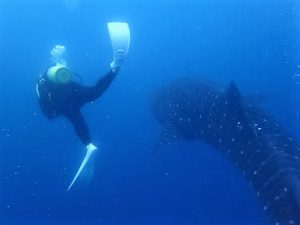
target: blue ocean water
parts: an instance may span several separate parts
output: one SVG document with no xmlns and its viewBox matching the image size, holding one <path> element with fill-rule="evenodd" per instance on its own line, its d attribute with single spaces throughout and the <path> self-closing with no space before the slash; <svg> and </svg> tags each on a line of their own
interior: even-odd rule
<svg viewBox="0 0 300 225">
<path fill-rule="evenodd" d="M 154 91 L 159 87 L 179 77 L 191 77 L 210 81 L 224 87 L 233 79 L 244 95 L 260 94 L 268 97 L 259 104 L 282 124 L 299 141 L 300 110 L 299 37 L 300 10 L 298 1 L 276 0 L 257 1 L 253 0 L 217 0 L 213 1 L 179 0 L 128 1 L 120 0 L 111 1 L 55 0 L 1 0 L 0 5 L 0 106 L 0 225 L 30 225 L 43 224 L 47 225 L 134 224 L 152 225 L 159 224 L 191 225 L 198 224 L 212 225 L 223 224 L 265 225 L 269 222 L 255 194 L 239 171 L 221 154 L 211 147 L 197 141 L 173 143 L 156 158 L 149 158 L 159 136 L 160 126 L 150 112 L 150 104 Z M 67 60 L 70 68 L 80 75 L 84 84 L 90 85 L 107 72 L 112 58 L 112 50 L 106 24 L 110 21 L 127 21 L 131 30 L 131 44 L 129 52 L 118 76 L 107 92 L 97 101 L 82 108 L 94 141 L 100 148 L 93 180 L 88 187 L 78 187 L 67 193 L 67 188 L 75 173 L 85 152 L 71 125 L 63 117 L 50 122 L 42 115 L 38 105 L 35 86 L 40 74 L 51 63 L 49 51 L 58 43 L 67 47 Z"/>
</svg>

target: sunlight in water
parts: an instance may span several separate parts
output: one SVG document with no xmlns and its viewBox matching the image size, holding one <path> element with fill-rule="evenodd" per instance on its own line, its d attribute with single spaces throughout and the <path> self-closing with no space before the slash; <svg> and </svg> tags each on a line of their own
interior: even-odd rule
<svg viewBox="0 0 300 225">
<path fill-rule="evenodd" d="M 75 10 L 79 7 L 80 3 L 80 0 L 64 0 L 62 1 L 65 7 L 69 10 Z"/>
</svg>

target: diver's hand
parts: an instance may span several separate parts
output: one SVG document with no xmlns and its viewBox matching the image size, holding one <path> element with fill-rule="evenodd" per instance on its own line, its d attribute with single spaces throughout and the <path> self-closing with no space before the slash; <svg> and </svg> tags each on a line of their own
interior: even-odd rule
<svg viewBox="0 0 300 225">
<path fill-rule="evenodd" d="M 113 72 L 119 71 L 118 70 L 123 62 L 125 57 L 125 51 L 121 49 L 122 50 L 118 50 L 114 56 L 114 60 L 110 63 L 110 66 Z"/>
<path fill-rule="evenodd" d="M 98 148 L 93 144 L 91 143 L 86 146 L 87 151 L 92 152 L 97 150 Z"/>
</svg>

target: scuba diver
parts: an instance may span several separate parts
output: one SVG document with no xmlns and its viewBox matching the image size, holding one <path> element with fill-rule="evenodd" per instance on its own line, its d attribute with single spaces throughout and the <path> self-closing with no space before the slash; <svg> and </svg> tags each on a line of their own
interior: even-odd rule
<svg viewBox="0 0 300 225">
<path fill-rule="evenodd" d="M 87 151 L 84 159 L 68 189 L 70 189 L 84 169 L 92 159 L 93 153 L 98 149 L 92 142 L 89 130 L 84 118 L 81 112 L 81 108 L 87 103 L 93 102 L 100 97 L 107 90 L 118 73 L 121 65 L 128 50 L 130 37 L 129 30 L 127 23 L 108 23 L 109 30 L 114 52 L 114 59 L 110 65 L 111 69 L 92 86 L 85 86 L 72 80 L 73 73 L 68 67 L 64 57 L 65 47 L 61 45 L 58 45 L 53 48 L 51 52 L 52 58 L 54 65 L 46 69 L 46 70 L 37 83 L 36 88 L 39 103 L 42 113 L 50 120 L 58 117 L 63 116 L 69 120 L 73 126 L 77 134 L 81 141 L 85 146 Z"/>
<path fill-rule="evenodd" d="M 96 146 L 92 144 L 90 134 L 83 116 L 80 110 L 85 104 L 95 101 L 97 99 L 107 90 L 118 73 L 120 65 L 123 59 L 124 52 L 120 51 L 115 61 L 111 65 L 111 70 L 104 76 L 99 79 L 94 86 L 84 86 L 72 80 L 72 73 L 70 69 L 64 65 L 58 64 L 48 68 L 37 83 L 36 89 L 38 94 L 39 104 L 42 112 L 49 120 L 61 116 L 65 116 L 72 124 L 78 136 L 84 145 L 86 145 L 87 149 L 92 148 L 96 148 Z"/>
</svg>

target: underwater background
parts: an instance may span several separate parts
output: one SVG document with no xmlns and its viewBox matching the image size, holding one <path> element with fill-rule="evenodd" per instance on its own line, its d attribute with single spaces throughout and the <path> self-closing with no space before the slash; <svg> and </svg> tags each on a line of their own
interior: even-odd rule
<svg viewBox="0 0 300 225">
<path fill-rule="evenodd" d="M 48 225 L 133 224 L 153 225 L 157 224 L 214 225 L 224 224 L 263 225 L 268 224 L 268 220 L 256 195 L 238 169 L 221 153 L 199 141 L 188 142 L 180 141 L 173 143 L 154 157 L 150 157 L 158 139 L 161 127 L 151 113 L 150 104 L 156 89 L 180 77 L 190 77 L 212 82 L 224 89 L 233 79 L 242 94 L 256 99 L 259 105 L 299 140 L 300 80 L 299 43 L 300 9 L 297 0 L 183 0 L 127 0 L 0 0 L 0 212 L 0 225 L 27 225 L 44 224 Z M 83 112 L 89 125 L 94 143 L 100 147 L 93 180 L 88 187 L 77 187 L 67 193 L 67 188 L 86 152 L 68 121 L 61 117 L 50 122 L 42 115 L 38 105 L 35 86 L 40 74 L 51 64 L 49 51 L 58 43 L 67 47 L 67 61 L 70 68 L 81 76 L 83 84 L 91 85 L 107 72 L 112 58 L 112 49 L 106 24 L 111 21 L 127 21 L 131 30 L 131 44 L 129 52 L 118 76 L 107 92 L 97 101 L 84 107 Z"/>
</svg>

